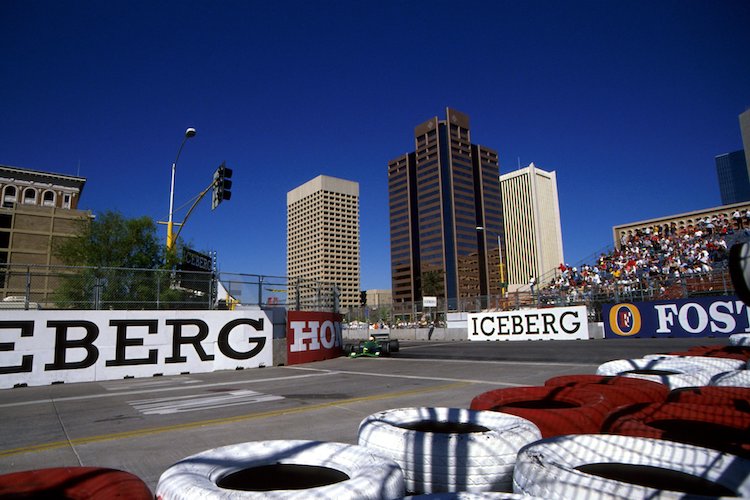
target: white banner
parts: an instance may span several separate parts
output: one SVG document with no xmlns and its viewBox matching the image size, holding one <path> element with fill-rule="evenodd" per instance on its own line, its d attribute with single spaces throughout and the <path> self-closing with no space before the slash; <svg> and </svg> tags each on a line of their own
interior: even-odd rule
<svg viewBox="0 0 750 500">
<path fill-rule="evenodd" d="M 585 306 L 510 311 L 486 313 L 473 313 L 468 315 L 468 339 L 478 341 L 494 340 L 501 341 L 530 340 L 566 340 L 589 339 L 587 311 Z"/>
<path fill-rule="evenodd" d="M 22 385 L 45 385 L 58 382 L 77 382 L 202 372 L 272 365 L 272 324 L 264 311 L 1 311 L 0 316 L 0 389 Z"/>
</svg>

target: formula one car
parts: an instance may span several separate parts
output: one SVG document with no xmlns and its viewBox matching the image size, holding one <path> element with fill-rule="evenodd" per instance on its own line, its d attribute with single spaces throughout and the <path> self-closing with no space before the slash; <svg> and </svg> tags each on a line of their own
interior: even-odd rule
<svg viewBox="0 0 750 500">
<path fill-rule="evenodd" d="M 357 344 L 346 344 L 343 349 L 346 355 L 352 358 L 364 357 L 381 357 L 390 356 L 391 353 L 399 351 L 399 343 L 397 339 L 391 340 L 388 333 L 372 334 L 368 340 Z"/>
</svg>

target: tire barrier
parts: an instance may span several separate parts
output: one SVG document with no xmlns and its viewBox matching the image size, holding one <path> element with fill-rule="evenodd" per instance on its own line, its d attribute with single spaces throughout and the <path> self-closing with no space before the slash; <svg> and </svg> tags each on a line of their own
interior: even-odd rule
<svg viewBox="0 0 750 500">
<path fill-rule="evenodd" d="M 718 386 L 713 385 L 697 388 L 687 388 L 671 391 L 667 398 L 666 402 L 701 405 L 720 406 L 729 406 L 750 413 L 750 387 Z"/>
<path fill-rule="evenodd" d="M 585 498 L 629 500 L 640 498 L 685 498 L 691 495 L 750 497 L 750 460 L 696 446 L 653 439 L 601 434 L 565 436 L 540 441 L 524 447 L 519 453 L 514 474 L 514 492 L 548 498 Z"/>
<path fill-rule="evenodd" d="M 511 491 L 513 470 L 517 454 L 520 448 L 541 438 L 541 434 L 534 424 L 519 417 L 491 412 L 481 412 L 455 408 L 405 408 L 388 410 L 370 415 L 361 422 L 358 431 L 358 444 L 393 460 L 400 465 L 405 477 L 407 491 L 414 493 Z"/>
<path fill-rule="evenodd" d="M 299 440 L 279 440 L 242 443 L 208 450 L 186 458 L 168 468 L 160 477 L 156 491 L 157 498 L 162 500 L 181 499 L 286 499 L 392 499 L 405 495 L 403 473 L 395 462 L 375 455 L 369 450 L 358 446 L 340 443 Z"/>
<path fill-rule="evenodd" d="M 623 359 L 606 362 L 598 367 L 596 375 L 613 376 L 622 376 L 640 378 L 661 383 L 672 389 L 687 387 L 697 387 L 709 385 L 712 373 L 703 369 L 694 363 L 689 363 L 679 359 L 639 359 Z"/>
<path fill-rule="evenodd" d="M 737 359 L 745 361 L 750 360 L 750 347 L 736 346 L 729 345 L 727 346 L 696 346 L 691 348 L 686 351 L 678 352 L 670 352 L 670 354 L 695 356 L 695 355 L 702 356 Z"/>
<path fill-rule="evenodd" d="M 750 388 L 750 370 L 735 370 L 733 371 L 729 371 L 717 374 L 710 380 L 710 385 L 715 386 L 728 386 Z"/>
<path fill-rule="evenodd" d="M 616 406 L 629 404 L 665 401 L 670 390 L 663 384 L 642 379 L 625 377 L 592 375 L 586 375 L 567 375 L 550 378 L 545 382 L 545 386 L 558 387 L 571 387 L 583 388 L 603 394 L 606 400 Z"/>
<path fill-rule="evenodd" d="M 532 386 L 497 389 L 478 395 L 472 400 L 470 408 L 474 410 L 485 410 L 501 412 L 516 415 L 531 421 L 538 427 L 543 438 L 567 434 L 585 434 L 597 432 L 607 414 L 613 409 L 614 405 L 606 401 L 605 396 L 600 393 L 582 388 Z"/>
<path fill-rule="evenodd" d="M 726 371 L 744 369 L 747 364 L 745 361 L 733 359 L 707 356 L 696 356 L 690 355 L 686 356 L 667 354 L 653 354 L 643 356 L 643 359 L 655 360 L 679 361 L 696 364 L 700 368 L 710 372 L 714 375 Z"/>
<path fill-rule="evenodd" d="M 25 471 L 0 475 L 0 498 L 52 498 L 84 500 L 109 500 L 113 498 L 122 498 L 136 500 L 153 500 L 153 494 L 145 482 L 136 476 L 127 472 L 113 469 L 94 467 L 60 467 Z"/>
<path fill-rule="evenodd" d="M 733 334 L 729 336 L 729 344 L 733 346 L 750 346 L 750 334 Z"/>
<path fill-rule="evenodd" d="M 638 405 L 616 412 L 612 419 L 607 419 L 602 427 L 602 432 L 629 436 L 653 438 L 690 444 L 750 458 L 750 413 L 724 405 L 702 405 L 679 403 L 659 403 L 642 406 Z"/>
</svg>

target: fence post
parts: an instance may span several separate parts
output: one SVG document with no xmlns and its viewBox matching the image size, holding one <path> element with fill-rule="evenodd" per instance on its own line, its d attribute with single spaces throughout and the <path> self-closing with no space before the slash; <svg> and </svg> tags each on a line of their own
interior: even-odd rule
<svg viewBox="0 0 750 500">
<path fill-rule="evenodd" d="M 157 269 L 156 274 L 157 272 L 156 289 L 156 309 L 159 310 L 160 308 L 160 298 L 161 276 L 161 271 Z"/>
<path fill-rule="evenodd" d="M 300 312 L 301 308 L 301 297 L 300 282 L 301 278 L 297 276 L 296 280 L 295 291 L 295 310 Z"/>
<path fill-rule="evenodd" d="M 30 297 L 31 289 L 31 277 L 30 266 L 27 266 L 26 281 L 25 292 L 24 309 L 29 310 Z"/>
</svg>

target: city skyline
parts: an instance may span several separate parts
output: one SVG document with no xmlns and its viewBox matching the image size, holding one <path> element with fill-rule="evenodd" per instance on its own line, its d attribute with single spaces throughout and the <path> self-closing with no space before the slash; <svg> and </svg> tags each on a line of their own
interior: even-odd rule
<svg viewBox="0 0 750 500">
<path fill-rule="evenodd" d="M 80 208 L 167 220 L 170 169 L 187 127 L 196 127 L 197 135 L 185 144 L 176 169 L 176 220 L 182 220 L 192 197 L 205 188 L 221 162 L 234 170 L 232 198 L 213 211 L 204 199 L 180 235 L 194 249 L 217 251 L 221 271 L 277 275 L 285 274 L 285 193 L 320 173 L 360 183 L 362 289 L 391 289 L 388 214 L 387 161 L 414 147 L 407 131 L 448 106 L 472 117 L 472 142 L 497 149 L 501 175 L 534 162 L 540 169 L 557 172 L 564 255 L 572 265 L 611 245 L 614 225 L 718 206 L 720 199 L 714 157 L 743 148 L 737 117 L 750 107 L 750 68 L 746 63 L 750 37 L 750 4 L 743 1 L 675 1 L 604 4 L 595 1 L 467 2 L 458 7 L 448 1 L 308 4 L 301 2 L 152 3 L 139 0 L 120 5 L 107 2 L 25 2 L 13 0 L 0 4 L 0 27 L 5 35 L 0 51 L 6 75 L 0 82 L 4 118 L 0 123 L 0 164 L 87 178 Z"/>
</svg>

